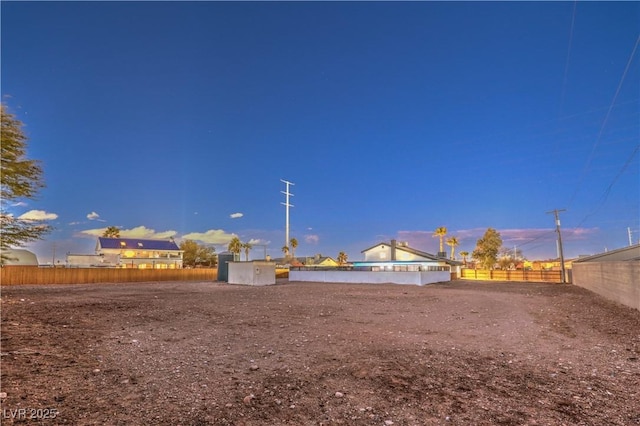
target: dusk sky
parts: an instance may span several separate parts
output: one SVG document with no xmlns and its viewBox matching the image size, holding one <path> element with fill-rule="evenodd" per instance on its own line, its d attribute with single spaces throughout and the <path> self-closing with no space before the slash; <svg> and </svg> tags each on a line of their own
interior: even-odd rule
<svg viewBox="0 0 640 426">
<path fill-rule="evenodd" d="M 553 209 L 560 209 L 565 258 L 623 247 L 640 238 L 640 2 L 1 2 L 1 65 L 3 102 L 25 125 L 29 158 L 41 160 L 46 186 L 36 199 L 8 207 L 15 216 L 45 218 L 55 229 L 42 241 L 28 245 L 43 263 L 65 259 L 65 253 L 93 253 L 97 238 L 108 225 L 120 227 L 122 237 L 192 239 L 224 251 L 231 236 L 254 242 L 253 259 L 267 254 L 280 258 L 285 240 L 285 186 L 280 179 L 291 181 L 290 236 L 299 240 L 296 256 L 348 254 L 350 260 L 363 260 L 362 250 L 393 238 L 430 253 L 439 251 L 434 229 L 443 226 L 461 242 L 455 252 L 471 251 L 489 226 L 500 231 L 505 247 L 518 247 L 528 259 L 549 259 L 557 256 Z"/>
</svg>

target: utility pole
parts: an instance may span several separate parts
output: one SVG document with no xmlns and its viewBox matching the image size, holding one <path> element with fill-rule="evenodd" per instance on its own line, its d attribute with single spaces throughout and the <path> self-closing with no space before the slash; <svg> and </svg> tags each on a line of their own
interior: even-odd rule
<svg viewBox="0 0 640 426">
<path fill-rule="evenodd" d="M 563 250 L 561 234 L 560 228 L 560 224 L 559 213 L 567 210 L 565 209 L 555 209 L 545 213 L 549 214 L 553 213 L 555 217 L 556 229 L 558 236 L 557 242 L 558 244 L 558 248 L 561 266 L 561 273 L 562 275 L 561 280 L 562 284 L 566 282 L 565 275 L 565 268 Z"/>
<path fill-rule="evenodd" d="M 286 202 L 282 203 L 286 208 L 286 217 L 285 240 L 285 246 L 289 248 L 289 208 L 294 206 L 289 203 L 289 197 L 295 194 L 290 193 L 289 189 L 290 185 L 295 185 L 294 183 L 281 179 L 280 178 L 281 182 L 286 183 L 286 190 L 280 192 L 286 195 Z"/>
<path fill-rule="evenodd" d="M 629 246 L 631 246 L 633 245 L 632 236 L 632 232 L 630 227 L 627 228 L 628 234 Z"/>
<path fill-rule="evenodd" d="M 263 247 L 264 253 L 264 258 L 266 261 L 267 257 L 267 245 L 265 244 L 255 244 L 252 246 L 257 247 Z"/>
</svg>

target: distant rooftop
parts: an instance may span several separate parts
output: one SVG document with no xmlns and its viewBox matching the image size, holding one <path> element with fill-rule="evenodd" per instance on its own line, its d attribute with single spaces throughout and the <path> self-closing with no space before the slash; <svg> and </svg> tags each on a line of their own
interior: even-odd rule
<svg viewBox="0 0 640 426">
<path fill-rule="evenodd" d="M 180 249 L 176 243 L 172 240 L 135 239 L 127 238 L 115 238 L 99 237 L 98 240 L 99 247 L 105 249 L 126 249 L 149 250 L 172 250 L 179 251 Z"/>
</svg>

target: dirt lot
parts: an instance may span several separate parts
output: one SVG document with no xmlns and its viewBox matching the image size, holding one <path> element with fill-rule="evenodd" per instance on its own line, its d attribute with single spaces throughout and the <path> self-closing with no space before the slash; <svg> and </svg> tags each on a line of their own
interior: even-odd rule
<svg viewBox="0 0 640 426">
<path fill-rule="evenodd" d="M 610 302 L 577 287 L 557 284 L 456 282 L 419 287 L 410 286 L 285 283 L 267 287 L 232 286 L 220 283 L 167 283 L 2 287 L 1 403 L 3 424 L 148 425 L 632 425 L 640 424 L 640 312 Z"/>
</svg>

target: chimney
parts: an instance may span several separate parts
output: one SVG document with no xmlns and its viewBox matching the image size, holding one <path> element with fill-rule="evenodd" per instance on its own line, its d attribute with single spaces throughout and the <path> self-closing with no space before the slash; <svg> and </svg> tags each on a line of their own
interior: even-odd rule
<svg viewBox="0 0 640 426">
<path fill-rule="evenodd" d="M 391 253 L 390 260 L 395 261 L 396 259 L 396 253 L 397 241 L 394 239 L 392 239 L 391 242 Z"/>
</svg>

